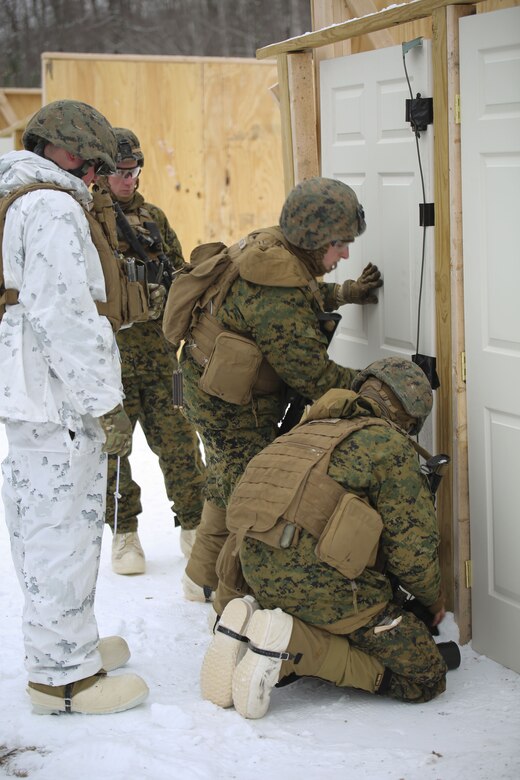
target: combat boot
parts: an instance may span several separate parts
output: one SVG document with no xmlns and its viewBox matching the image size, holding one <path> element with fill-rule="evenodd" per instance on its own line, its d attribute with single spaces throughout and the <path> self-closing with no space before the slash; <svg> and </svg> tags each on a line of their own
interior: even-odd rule
<svg viewBox="0 0 520 780">
<path fill-rule="evenodd" d="M 30 697 L 34 713 L 39 714 L 80 713 L 85 714 L 110 714 L 130 709 L 140 704 L 147 698 L 149 691 L 147 686 L 142 678 L 134 674 L 125 674 L 113 677 L 109 677 L 102 671 L 94 675 L 75 682 L 60 686 L 50 686 L 29 682 L 27 691 Z"/>
<path fill-rule="evenodd" d="M 227 708 L 233 706 L 232 683 L 235 668 L 243 656 L 247 648 L 248 638 L 245 633 L 253 613 L 260 607 L 252 595 L 248 595 L 242 598 L 235 599 L 228 603 L 214 629 L 214 637 L 206 652 L 201 670 L 200 682 L 202 698 L 208 700 L 221 707 Z"/>
<path fill-rule="evenodd" d="M 145 556 L 136 530 L 132 532 L 114 534 L 112 544 L 112 568 L 115 573 L 123 575 L 134 575 L 143 574 L 146 569 Z"/>
</svg>

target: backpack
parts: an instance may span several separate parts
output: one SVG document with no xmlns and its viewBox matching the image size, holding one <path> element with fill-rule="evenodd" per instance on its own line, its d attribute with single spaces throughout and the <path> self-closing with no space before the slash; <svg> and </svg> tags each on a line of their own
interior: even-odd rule
<svg viewBox="0 0 520 780">
<path fill-rule="evenodd" d="M 186 338 L 191 326 L 208 301 L 218 295 L 217 307 L 222 302 L 232 283 L 239 275 L 238 267 L 233 264 L 231 257 L 234 252 L 221 242 L 213 242 L 198 246 L 191 253 L 189 266 L 179 273 L 170 288 L 163 317 L 163 331 L 166 338 L 175 345 L 179 345 L 182 340 Z"/>
</svg>

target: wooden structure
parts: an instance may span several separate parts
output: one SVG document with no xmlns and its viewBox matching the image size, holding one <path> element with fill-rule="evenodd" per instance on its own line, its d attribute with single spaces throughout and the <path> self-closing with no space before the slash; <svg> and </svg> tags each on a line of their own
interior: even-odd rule
<svg viewBox="0 0 520 780">
<path fill-rule="evenodd" d="M 0 138 L 11 138 L 12 149 L 21 147 L 21 135 L 27 121 L 42 105 L 41 89 L 5 88 L 0 88 Z"/>
<path fill-rule="evenodd" d="M 314 32 L 258 49 L 258 59 L 277 56 L 285 183 L 287 192 L 297 181 L 320 174 L 319 102 L 318 83 L 315 73 L 320 60 L 398 44 L 420 36 L 432 39 L 433 54 L 435 135 L 434 142 L 436 324 L 437 328 L 437 367 L 441 383 L 438 407 L 436 439 L 438 451 L 451 454 L 452 471 L 442 482 L 437 503 L 442 540 L 441 565 L 448 606 L 454 610 L 463 643 L 471 638 L 469 506 L 465 380 L 462 363 L 464 352 L 464 331 L 460 157 L 460 127 L 456 112 L 459 89 L 458 51 L 458 19 L 464 15 L 518 5 L 518 0 L 460 0 L 456 5 L 450 0 L 417 0 L 384 8 L 385 0 L 311 0 Z"/>
<path fill-rule="evenodd" d="M 186 259 L 197 244 L 217 240 L 234 242 L 254 228 L 276 224 L 284 198 L 283 172 L 280 135 L 280 113 L 276 102 L 269 90 L 277 78 L 275 63 L 250 59 L 84 54 L 44 53 L 42 57 L 43 103 L 63 98 L 80 99 L 97 107 L 114 126 L 129 127 L 138 134 L 145 157 L 145 165 L 140 182 L 141 190 L 146 199 L 162 208 L 179 236 Z"/>
</svg>

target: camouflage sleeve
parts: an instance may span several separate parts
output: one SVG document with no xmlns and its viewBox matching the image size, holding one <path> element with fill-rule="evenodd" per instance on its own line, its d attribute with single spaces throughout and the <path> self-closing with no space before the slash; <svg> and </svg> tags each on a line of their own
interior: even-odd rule
<svg viewBox="0 0 520 780">
<path fill-rule="evenodd" d="M 381 463 L 384 458 L 384 468 L 379 469 L 376 463 L 373 472 L 378 480 L 377 495 L 373 497 L 384 524 L 381 540 L 382 549 L 386 558 L 389 571 L 397 576 L 402 586 L 426 606 L 434 605 L 440 595 L 440 572 L 438 556 L 439 534 L 433 501 L 425 479 L 420 471 L 416 455 L 410 443 L 402 436 L 392 436 L 390 450 L 383 444 L 377 448 L 376 459 Z"/>
<path fill-rule="evenodd" d="M 330 312 L 335 311 L 338 307 L 337 298 L 335 294 L 335 289 L 339 286 L 335 283 L 331 283 L 319 282 L 319 290 L 323 298 L 325 311 Z"/>
<path fill-rule="evenodd" d="M 349 388 L 357 370 L 341 366 L 328 358 L 326 337 L 320 331 L 316 314 L 312 306 L 311 293 L 297 288 L 268 287 L 251 284 L 240 280 L 242 296 L 233 296 L 235 307 L 239 309 L 244 323 L 238 330 L 249 331 L 265 357 L 285 383 L 306 398 L 316 399 L 329 389 L 335 387 Z"/>
<path fill-rule="evenodd" d="M 165 214 L 160 208 L 150 203 L 145 203 L 146 207 L 150 213 L 154 222 L 158 225 L 163 242 L 164 252 L 176 270 L 180 269 L 185 265 L 181 245 L 176 233 L 171 227 Z"/>
</svg>

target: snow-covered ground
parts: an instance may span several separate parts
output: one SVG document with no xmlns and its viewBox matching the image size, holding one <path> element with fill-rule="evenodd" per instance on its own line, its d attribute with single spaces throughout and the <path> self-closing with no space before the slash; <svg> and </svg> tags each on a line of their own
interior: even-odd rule
<svg viewBox="0 0 520 780">
<path fill-rule="evenodd" d="M 473 651 L 469 645 L 462 648 L 462 668 L 449 673 L 446 693 L 428 704 L 408 705 L 308 679 L 274 692 L 268 716 L 258 721 L 245 721 L 233 709 L 224 711 L 200 698 L 198 678 L 201 662 L 210 637 L 207 624 L 208 606 L 184 601 L 180 581 L 184 566 L 157 462 L 138 430 L 132 457 L 133 469 L 143 487 L 144 512 L 139 531 L 148 560 L 147 574 L 132 578 L 114 575 L 110 566 L 110 530 L 105 533 L 97 596 L 97 615 L 101 635 L 119 633 L 127 639 L 133 652 L 127 669 L 144 676 L 151 690 L 146 704 L 125 713 L 102 716 L 38 716 L 31 713 L 26 694 L 20 617 L 21 596 L 11 561 L 2 507 L 0 511 L 0 617 L 1 621 L 0 714 L 0 777 L 28 777 L 32 780 L 194 780 L 205 778 L 228 780 L 313 780 L 318 778 L 360 780 L 518 780 L 520 776 L 520 676 Z M 441 626 L 441 640 L 457 639 L 458 633 L 451 614 Z M 0 424 L 0 459 L 6 452 L 5 431 Z"/>
</svg>

